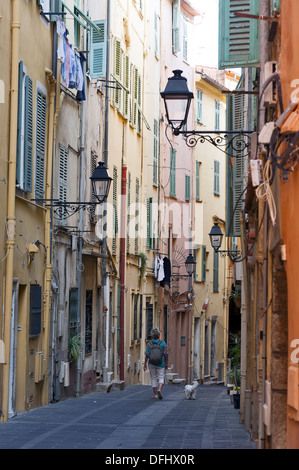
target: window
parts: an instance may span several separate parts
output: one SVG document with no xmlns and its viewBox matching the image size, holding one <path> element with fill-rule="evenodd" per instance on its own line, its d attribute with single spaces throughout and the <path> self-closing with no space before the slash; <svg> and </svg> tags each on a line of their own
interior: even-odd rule
<svg viewBox="0 0 299 470">
<path fill-rule="evenodd" d="M 85 307 L 85 354 L 90 354 L 92 351 L 92 302 L 93 294 L 92 290 L 87 290 L 86 292 Z"/>
<path fill-rule="evenodd" d="M 35 197 L 38 199 L 43 199 L 44 195 L 44 183 L 45 161 L 45 154 L 46 132 L 46 108 L 47 104 L 46 99 L 46 95 L 41 88 L 37 88 L 36 115 L 36 151 L 35 174 Z"/>
<path fill-rule="evenodd" d="M 33 86 L 31 78 L 25 74 L 23 63 L 22 60 L 19 64 L 19 86 L 18 99 L 17 144 L 17 157 L 16 180 L 16 185 L 21 189 L 28 192 L 32 192 L 32 169 L 33 147 Z"/>
<path fill-rule="evenodd" d="M 150 334 L 153 327 L 153 304 L 148 302 L 146 304 L 146 339 L 150 340 L 149 339 L 151 338 Z"/>
<path fill-rule="evenodd" d="M 30 317 L 29 336 L 38 336 L 41 332 L 41 327 L 42 305 L 42 289 L 40 285 L 30 285 Z"/>
<path fill-rule="evenodd" d="M 140 294 L 139 299 L 139 338 L 142 338 L 142 322 L 143 306 L 143 296 L 144 295 Z"/>
<path fill-rule="evenodd" d="M 259 30 L 260 22 L 255 19 L 234 16 L 234 12 L 245 12 L 252 15 L 260 15 L 260 0 L 220 0 L 219 5 L 219 68 L 223 69 L 231 67 L 250 67 L 259 66 L 260 47 Z"/>
<path fill-rule="evenodd" d="M 64 202 L 66 202 L 67 198 L 67 186 L 68 164 L 68 150 L 65 146 L 59 145 L 59 167 L 58 188 L 58 195 L 59 201 Z"/>
<path fill-rule="evenodd" d="M 170 196 L 172 197 L 176 197 L 176 149 L 175 151 L 172 147 L 170 150 Z"/>
<path fill-rule="evenodd" d="M 217 100 L 215 100 L 215 130 L 219 130 L 220 128 L 220 102 Z"/>
<path fill-rule="evenodd" d="M 213 251 L 213 292 L 219 292 L 219 253 L 214 250 Z"/>
<path fill-rule="evenodd" d="M 77 316 L 78 308 L 78 288 L 70 288 L 69 293 L 69 321 L 70 327 L 72 327 L 76 326 L 78 319 L 78 314 Z"/>
<path fill-rule="evenodd" d="M 203 116 L 202 118 L 203 110 L 203 92 L 199 89 L 197 89 L 197 121 L 201 123 L 203 122 Z"/>
<path fill-rule="evenodd" d="M 172 7 L 172 43 L 173 53 L 176 54 L 180 51 L 180 0 L 173 0 Z"/>
<path fill-rule="evenodd" d="M 201 163 L 198 161 L 194 162 L 196 163 L 196 201 L 201 201 L 200 196 L 200 167 Z"/>
<path fill-rule="evenodd" d="M 106 70 L 106 23 L 105 19 L 100 21 L 96 21 L 94 22 L 98 29 L 97 31 L 94 27 L 91 27 L 90 48 L 90 78 L 100 78 L 105 76 Z"/>
<path fill-rule="evenodd" d="M 154 120 L 154 137 L 153 160 L 153 184 L 156 185 L 158 184 L 158 151 L 159 147 L 158 142 L 158 121 L 156 120 Z"/>
<path fill-rule="evenodd" d="M 132 314 L 133 322 L 133 333 L 132 338 L 133 340 L 137 340 L 138 338 L 137 332 L 138 332 L 137 326 L 138 320 L 138 299 L 139 295 L 137 294 L 133 294 L 132 297 L 133 315 Z"/>
<path fill-rule="evenodd" d="M 190 194 L 191 190 L 190 185 L 190 177 L 189 175 L 185 175 L 185 200 L 189 201 L 190 199 Z"/>
<path fill-rule="evenodd" d="M 214 160 L 214 195 L 220 196 L 220 165 L 219 161 Z"/>
</svg>

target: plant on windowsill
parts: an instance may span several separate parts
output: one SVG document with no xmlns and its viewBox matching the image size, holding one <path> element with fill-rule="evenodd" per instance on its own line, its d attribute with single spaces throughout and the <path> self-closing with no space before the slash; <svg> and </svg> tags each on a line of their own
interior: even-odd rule
<svg viewBox="0 0 299 470">
<path fill-rule="evenodd" d="M 77 360 L 80 354 L 81 344 L 80 334 L 74 334 L 74 335 L 70 337 L 69 344 L 69 352 L 70 362 L 73 362 Z"/>
</svg>

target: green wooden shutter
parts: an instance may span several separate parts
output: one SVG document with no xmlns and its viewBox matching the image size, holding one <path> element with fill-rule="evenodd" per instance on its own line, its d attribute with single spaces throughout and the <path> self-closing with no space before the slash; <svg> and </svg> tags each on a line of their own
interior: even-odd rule
<svg viewBox="0 0 299 470">
<path fill-rule="evenodd" d="M 217 100 L 215 100 L 215 130 L 219 130 L 220 128 L 220 102 Z"/>
<path fill-rule="evenodd" d="M 259 30 L 260 24 L 259 20 L 255 19 L 239 17 L 234 16 L 234 12 L 246 13 L 254 15 L 259 15 L 260 11 L 260 0 L 220 0 L 219 7 L 219 68 L 224 69 L 230 67 L 251 67 L 259 65 L 260 50 L 259 37 Z"/>
<path fill-rule="evenodd" d="M 214 250 L 213 251 L 213 292 L 219 292 L 219 253 Z"/>
<path fill-rule="evenodd" d="M 117 169 L 115 166 L 113 169 L 113 228 L 112 249 L 112 253 L 116 255 L 116 235 L 118 231 L 118 223 L 117 202 Z"/>
<path fill-rule="evenodd" d="M 175 151 L 172 147 L 170 150 L 170 196 L 172 197 L 176 197 L 176 149 Z"/>
<path fill-rule="evenodd" d="M 270 9 L 272 16 L 276 15 L 274 14 L 280 12 L 280 0 L 271 0 Z"/>
<path fill-rule="evenodd" d="M 202 116 L 203 98 L 203 92 L 199 89 L 197 89 L 197 117 L 197 121 L 201 123 L 202 123 Z"/>
<path fill-rule="evenodd" d="M 200 201 L 200 162 L 196 161 L 196 201 Z"/>
<path fill-rule="evenodd" d="M 201 248 L 201 252 L 202 258 L 201 257 L 202 264 L 202 282 L 205 282 L 206 280 L 206 246 L 204 245 L 203 244 Z"/>
<path fill-rule="evenodd" d="M 130 65 L 129 56 L 125 54 L 124 59 L 124 75 L 123 79 L 124 83 L 123 84 L 125 88 L 125 90 L 123 90 L 124 101 L 123 106 L 123 114 L 126 119 L 130 118 L 129 117 L 129 104 L 130 84 Z"/>
<path fill-rule="evenodd" d="M 116 38 L 114 38 L 114 68 L 113 70 L 116 81 L 113 95 L 114 99 L 113 99 L 115 107 L 120 108 L 121 105 L 122 89 L 120 85 L 122 82 L 122 58 L 121 43 L 120 39 Z"/>
<path fill-rule="evenodd" d="M 177 54 L 176 53 L 180 50 L 180 0 L 173 0 L 172 7 L 172 39 L 173 53 Z"/>
<path fill-rule="evenodd" d="M 190 200 L 190 193 L 191 189 L 190 186 L 190 177 L 189 175 L 185 175 L 185 200 Z"/>
<path fill-rule="evenodd" d="M 148 249 L 150 249 L 151 246 L 150 245 L 151 240 L 150 235 L 150 198 L 147 198 L 146 203 L 146 211 L 147 229 L 146 247 Z"/>
<path fill-rule="evenodd" d="M 91 28 L 91 41 L 90 48 L 91 46 L 90 69 L 90 78 L 100 78 L 105 76 L 106 70 L 106 21 L 102 20 L 103 21 L 95 21 L 95 23 L 101 31 L 101 34 L 93 28 Z"/>
<path fill-rule="evenodd" d="M 231 158 L 226 158 L 226 236 L 235 236 L 239 237 L 241 234 L 240 219 L 239 214 L 242 209 L 242 200 L 241 196 L 243 189 L 244 156 L 242 151 L 230 150 Z M 239 130 L 244 128 L 244 94 L 233 95 L 227 96 L 227 130 Z M 237 148 L 238 142 L 238 138 L 237 136 L 234 146 Z M 243 90 L 238 87 L 239 92 Z"/>
<path fill-rule="evenodd" d="M 158 29 L 159 21 L 158 16 L 156 12 L 154 12 L 154 51 L 156 56 L 160 55 L 159 54 L 159 27 Z"/>
<path fill-rule="evenodd" d="M 153 159 L 153 184 L 156 185 L 158 184 L 158 121 L 156 120 L 154 120 L 154 140 Z"/>
<path fill-rule="evenodd" d="M 78 314 L 77 316 L 78 308 L 78 288 L 70 288 L 69 293 L 69 323 L 71 323 L 72 325 L 70 326 L 74 326 L 73 324 L 74 324 L 77 323 L 78 319 Z"/>
<path fill-rule="evenodd" d="M 21 60 L 19 63 L 19 69 L 18 92 L 18 106 L 17 129 L 17 155 L 16 178 L 16 183 L 19 187 L 21 184 L 21 169 L 22 147 L 22 132 L 23 110 L 23 78 L 24 70 L 23 63 Z"/>
<path fill-rule="evenodd" d="M 45 158 L 45 151 L 46 129 L 46 97 L 39 89 L 37 92 L 37 101 L 36 124 L 36 164 L 35 168 L 36 172 L 35 177 L 35 197 L 43 199 L 44 195 L 44 180 Z"/>
<path fill-rule="evenodd" d="M 32 192 L 32 173 L 33 151 L 33 84 L 31 79 L 28 75 L 25 78 L 25 120 L 24 143 L 24 190 L 28 192 Z"/>
</svg>

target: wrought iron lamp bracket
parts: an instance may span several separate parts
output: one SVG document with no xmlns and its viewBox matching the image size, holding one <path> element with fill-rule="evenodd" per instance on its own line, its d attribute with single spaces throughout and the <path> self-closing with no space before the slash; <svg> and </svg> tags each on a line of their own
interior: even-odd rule
<svg viewBox="0 0 299 470">
<path fill-rule="evenodd" d="M 91 214 L 93 214 L 97 205 L 100 203 L 98 202 L 64 202 L 57 199 L 31 199 L 34 201 L 45 205 L 45 207 L 49 207 L 53 208 L 54 218 L 59 219 L 66 219 L 70 217 L 81 210 L 87 211 Z"/>
</svg>

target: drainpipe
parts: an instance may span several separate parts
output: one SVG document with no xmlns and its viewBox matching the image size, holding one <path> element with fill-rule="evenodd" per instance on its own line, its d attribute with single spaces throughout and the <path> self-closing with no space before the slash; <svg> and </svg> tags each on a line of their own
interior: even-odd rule
<svg viewBox="0 0 299 470">
<path fill-rule="evenodd" d="M 44 277 L 44 288 L 45 316 L 43 342 L 43 349 L 45 365 L 45 371 L 46 371 L 43 383 L 42 398 L 42 404 L 48 404 L 48 379 L 49 351 L 50 327 L 51 283 L 52 268 L 51 263 L 51 210 L 50 208 L 46 210 L 45 217 L 45 236 L 46 258 L 46 265 Z M 45 198 L 47 199 L 51 199 L 52 189 L 52 166 L 53 144 L 54 114 L 55 110 L 56 80 L 51 70 L 45 69 L 46 74 L 50 85 L 49 110 L 47 160 Z"/>
<path fill-rule="evenodd" d="M 125 302 L 124 298 L 125 290 L 125 270 L 126 248 L 126 195 L 127 173 L 127 167 L 123 156 L 122 161 L 122 173 L 121 196 L 121 229 L 120 252 L 120 380 L 124 380 L 124 314 L 125 308 L 124 304 Z"/>
<path fill-rule="evenodd" d="M 18 100 L 18 59 L 20 28 L 20 21 L 19 0 L 12 0 L 11 44 L 11 85 L 10 108 L 9 155 L 8 176 L 7 211 L 7 217 L 6 221 L 7 225 L 7 250 L 5 282 L 4 327 L 4 333 L 5 355 L 6 361 L 3 365 L 3 379 L 2 410 L 3 414 L 1 420 L 8 421 L 9 380 L 10 354 L 11 320 L 13 287 L 13 275 L 14 259 L 15 237 L 16 226 L 15 209 L 15 193 L 16 171 L 17 128 Z"/>
<path fill-rule="evenodd" d="M 108 142 L 109 132 L 109 94 L 106 87 L 105 106 L 105 123 L 104 146 L 104 163 L 106 168 L 108 168 L 108 148 L 109 140 Z M 110 83 L 109 82 L 110 76 L 110 0 L 107 0 L 107 36 L 106 59 L 106 84 Z M 103 258 L 102 263 L 102 283 L 105 287 L 104 288 L 104 305 L 108 310 L 106 310 L 107 314 L 107 326 L 109 323 L 109 287 L 107 288 L 109 285 L 108 278 L 106 271 L 106 260 L 107 259 Z M 103 234 L 102 249 L 103 255 L 107 255 L 107 237 L 106 239 L 107 231 L 107 198 L 104 202 L 103 219 Z M 107 372 L 109 366 L 108 359 L 109 357 L 108 352 L 108 348 L 109 344 L 106 338 L 106 356 L 105 367 Z"/>
<path fill-rule="evenodd" d="M 77 329 L 76 334 L 81 337 L 81 315 L 82 293 L 82 262 L 83 240 L 83 212 L 82 208 L 79 212 L 78 233 L 77 269 L 78 302 L 77 305 Z M 86 103 L 84 99 L 80 105 L 80 132 L 80 171 L 79 194 L 79 200 L 84 202 L 84 188 L 85 166 L 85 131 L 86 109 Z M 80 392 L 82 351 L 77 359 L 76 364 L 76 373 L 75 396 L 79 398 Z M 86 32 L 84 29 L 83 49 L 86 50 Z M 83 76 L 86 77 L 86 64 L 84 61 L 83 68 Z M 84 1 L 83 10 L 85 14 L 85 3 Z"/>
</svg>

